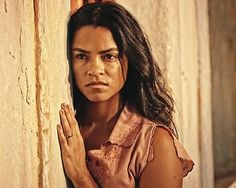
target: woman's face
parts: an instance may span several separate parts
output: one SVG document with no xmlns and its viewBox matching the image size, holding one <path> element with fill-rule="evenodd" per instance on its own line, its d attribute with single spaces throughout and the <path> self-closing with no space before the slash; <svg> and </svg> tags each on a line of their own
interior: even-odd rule
<svg viewBox="0 0 236 188">
<path fill-rule="evenodd" d="M 119 95 L 121 89 L 124 85 L 127 75 L 128 64 L 127 59 L 125 56 L 120 61 L 118 57 L 119 54 L 117 46 L 113 39 L 112 33 L 107 29 L 103 27 L 83 26 L 76 32 L 74 38 L 72 46 L 72 63 L 73 71 L 77 87 L 89 101 L 96 102 L 105 101 L 116 95 Z"/>
</svg>

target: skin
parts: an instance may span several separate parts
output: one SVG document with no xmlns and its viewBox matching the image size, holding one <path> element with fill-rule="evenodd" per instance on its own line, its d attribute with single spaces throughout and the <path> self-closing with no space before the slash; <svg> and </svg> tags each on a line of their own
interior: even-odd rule
<svg viewBox="0 0 236 188">
<path fill-rule="evenodd" d="M 156 130 L 153 139 L 154 158 L 145 168 L 141 175 L 139 184 L 139 188 L 180 188 L 182 187 L 183 177 L 183 172 L 181 162 L 179 158 L 177 157 L 175 148 L 173 142 L 173 138 L 171 138 L 170 134 L 163 128 L 156 128 Z"/>
<path fill-rule="evenodd" d="M 121 90 L 126 80 L 128 67 L 127 59 L 125 55 L 121 60 L 118 57 L 118 50 L 111 33 L 108 29 L 102 27 L 84 26 L 76 32 L 72 47 L 72 65 L 76 83 L 77 86 L 87 99 L 85 108 L 83 109 L 81 117 L 85 117 L 79 120 L 79 125 L 74 116 L 74 113 L 71 107 L 63 103 L 59 112 L 61 122 L 58 126 L 58 135 L 61 148 L 62 158 L 66 174 L 71 180 L 75 187 L 92 188 L 99 187 L 93 179 L 86 165 L 85 158 L 87 150 L 100 148 L 101 144 L 105 142 L 109 136 L 119 116 L 119 113 L 123 105 L 121 94 Z M 155 158 L 150 162 L 144 170 L 140 178 L 139 187 L 146 187 L 177 188 L 182 187 L 183 172 L 182 167 L 178 158 L 173 144 L 173 140 L 167 131 L 157 127 L 154 137 L 154 141 L 153 145 Z M 103 84 L 93 85 L 99 81 Z"/>
<path fill-rule="evenodd" d="M 73 43 L 72 50 L 73 71 L 75 76 L 75 80 L 78 87 L 81 92 L 85 95 L 89 102 L 94 102 L 92 103 L 108 101 L 112 97 L 119 97 L 119 92 L 125 83 L 127 72 L 127 60 L 125 59 L 121 62 L 118 58 L 119 53 L 116 45 L 113 39 L 111 32 L 105 28 L 99 27 L 96 28 L 92 26 L 84 26 L 76 32 Z M 89 84 L 98 81 L 104 82 L 104 85 L 97 85 L 96 88 Z"/>
</svg>

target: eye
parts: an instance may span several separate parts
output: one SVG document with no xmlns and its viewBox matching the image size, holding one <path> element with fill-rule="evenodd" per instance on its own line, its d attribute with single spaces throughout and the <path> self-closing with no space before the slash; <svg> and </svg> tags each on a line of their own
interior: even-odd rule
<svg viewBox="0 0 236 188">
<path fill-rule="evenodd" d="M 88 56 L 86 54 L 80 53 L 79 54 L 75 54 L 75 56 L 74 56 L 76 60 L 83 61 L 84 61 L 88 60 Z"/>
<path fill-rule="evenodd" d="M 102 56 L 102 58 L 103 60 L 112 62 L 117 60 L 118 56 L 119 55 L 113 54 L 106 54 Z"/>
</svg>

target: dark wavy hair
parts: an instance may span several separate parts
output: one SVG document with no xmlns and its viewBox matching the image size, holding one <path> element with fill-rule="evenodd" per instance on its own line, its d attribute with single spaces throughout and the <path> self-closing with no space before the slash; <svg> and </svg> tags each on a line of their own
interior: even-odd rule
<svg viewBox="0 0 236 188">
<path fill-rule="evenodd" d="M 149 41 L 136 20 L 125 8 L 118 4 L 113 2 L 106 2 L 102 3 L 92 3 L 84 5 L 73 14 L 70 19 L 68 25 L 68 40 L 69 54 L 71 58 L 71 49 L 74 36 L 76 31 L 78 31 L 82 26 L 91 25 L 95 27 L 104 27 L 110 30 L 114 40 L 118 48 L 120 60 L 125 54 L 128 59 L 128 70 L 127 79 L 122 92 L 125 99 L 128 103 L 134 105 L 137 111 L 142 115 L 152 121 L 163 124 L 168 127 L 174 132 L 176 131 L 172 116 L 174 109 L 174 102 L 166 88 L 164 79 L 160 69 L 151 52 Z M 77 104 L 83 102 L 78 100 L 81 100 L 85 98 L 78 90 L 75 83 L 73 85 L 74 101 L 74 105 L 77 110 Z"/>
</svg>

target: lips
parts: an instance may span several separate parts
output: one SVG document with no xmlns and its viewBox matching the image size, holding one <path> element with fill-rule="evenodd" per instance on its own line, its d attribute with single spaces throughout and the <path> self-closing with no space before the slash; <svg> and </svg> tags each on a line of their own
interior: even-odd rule
<svg viewBox="0 0 236 188">
<path fill-rule="evenodd" d="M 94 81 L 92 82 L 88 82 L 90 83 L 86 84 L 87 87 L 92 86 L 108 86 L 108 84 L 106 82 L 102 81 Z"/>
</svg>

